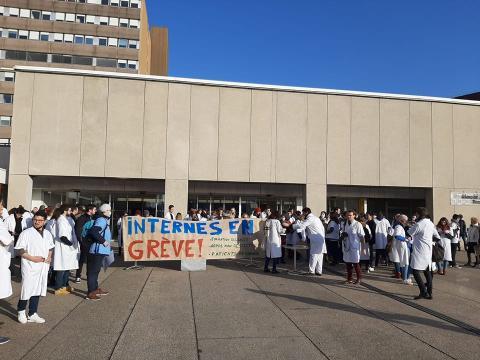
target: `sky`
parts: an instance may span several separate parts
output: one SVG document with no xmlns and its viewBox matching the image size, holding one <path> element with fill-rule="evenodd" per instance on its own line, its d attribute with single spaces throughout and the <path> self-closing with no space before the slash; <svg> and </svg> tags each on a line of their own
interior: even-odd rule
<svg viewBox="0 0 480 360">
<path fill-rule="evenodd" d="M 169 76 L 278 85 L 447 97 L 454 97 L 480 90 L 480 0 L 474 0 L 281 0 L 147 0 L 150 26 L 166 26 L 169 30 Z"/>
</svg>

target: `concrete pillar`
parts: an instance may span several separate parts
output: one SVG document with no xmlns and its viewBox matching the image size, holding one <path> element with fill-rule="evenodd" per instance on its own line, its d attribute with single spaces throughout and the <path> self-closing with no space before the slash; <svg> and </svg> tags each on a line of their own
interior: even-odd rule
<svg viewBox="0 0 480 360">
<path fill-rule="evenodd" d="M 451 197 L 450 199 L 452 189 L 446 188 L 439 188 L 437 187 L 427 191 L 426 205 L 432 216 L 434 223 L 438 222 L 441 217 L 445 217 L 449 220 L 456 211 L 455 206 L 451 205 Z"/>
<path fill-rule="evenodd" d="M 327 186 L 324 184 L 314 184 L 310 183 L 306 185 L 306 202 L 305 206 L 310 208 L 315 215 L 319 216 L 321 211 L 327 211 Z"/>
<path fill-rule="evenodd" d="M 180 180 L 166 179 L 165 182 L 165 213 L 169 212 L 168 211 L 168 206 L 172 204 L 175 206 L 175 211 L 181 213 L 183 218 L 186 216 L 188 203 L 188 180 Z"/>
<path fill-rule="evenodd" d="M 29 211 L 32 207 L 32 195 L 33 183 L 32 178 L 28 175 L 19 175 L 9 174 L 8 195 L 8 202 L 7 207 L 8 209 L 22 205 Z"/>
</svg>

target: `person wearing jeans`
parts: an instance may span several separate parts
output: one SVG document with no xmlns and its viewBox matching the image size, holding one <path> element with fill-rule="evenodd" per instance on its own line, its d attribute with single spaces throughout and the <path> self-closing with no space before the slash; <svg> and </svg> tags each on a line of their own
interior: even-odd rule
<svg viewBox="0 0 480 360">
<path fill-rule="evenodd" d="M 353 282 L 353 267 L 355 270 L 357 278 L 354 284 L 359 284 L 361 280 L 360 256 L 361 244 L 365 242 L 365 234 L 361 223 L 355 220 L 355 212 L 351 210 L 346 213 L 347 220 L 345 226 L 345 230 L 341 237 L 342 237 L 343 247 L 343 259 L 346 265 L 347 271 L 347 277 L 346 284 L 349 284 Z"/>
</svg>

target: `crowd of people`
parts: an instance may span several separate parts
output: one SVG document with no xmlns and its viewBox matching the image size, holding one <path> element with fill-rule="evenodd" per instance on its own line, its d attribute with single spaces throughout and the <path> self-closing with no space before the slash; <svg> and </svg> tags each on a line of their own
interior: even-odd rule
<svg viewBox="0 0 480 360">
<path fill-rule="evenodd" d="M 101 268 L 110 265 L 113 260 L 110 226 L 111 209 L 109 204 L 103 204 L 97 209 L 96 205 L 80 206 L 60 205 L 50 208 L 43 206 L 27 211 L 22 205 L 7 211 L 0 200 L 0 299 L 12 296 L 11 275 L 11 259 L 19 256 L 21 263 L 21 292 L 17 307 L 18 311 L 18 320 L 21 324 L 34 323 L 44 323 L 45 321 L 38 313 L 40 297 L 46 296 L 48 285 L 52 287 L 55 296 L 63 296 L 71 294 L 74 290 L 70 280 L 71 272 L 75 274 L 74 282 L 80 284 L 83 265 L 87 264 L 87 291 L 86 299 L 96 301 L 109 293 L 98 286 L 98 278 Z"/>
</svg>

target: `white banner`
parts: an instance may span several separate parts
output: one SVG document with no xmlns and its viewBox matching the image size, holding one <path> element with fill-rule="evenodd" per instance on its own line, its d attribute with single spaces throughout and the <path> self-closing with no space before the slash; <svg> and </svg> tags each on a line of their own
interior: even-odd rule
<svg viewBox="0 0 480 360">
<path fill-rule="evenodd" d="M 480 205 L 480 192 L 451 192 L 451 205 Z"/>
</svg>

